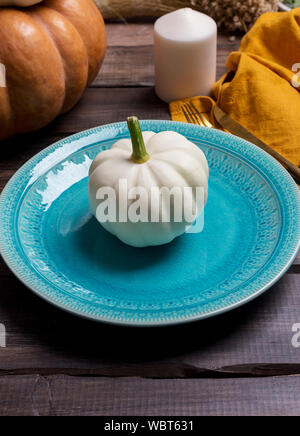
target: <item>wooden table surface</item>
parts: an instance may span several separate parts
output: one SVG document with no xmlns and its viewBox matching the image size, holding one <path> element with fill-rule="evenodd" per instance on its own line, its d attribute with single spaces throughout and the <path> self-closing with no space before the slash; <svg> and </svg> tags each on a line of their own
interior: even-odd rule
<svg viewBox="0 0 300 436">
<path fill-rule="evenodd" d="M 0 259 L 0 323 L 5 324 L 7 332 L 7 348 L 0 348 L 0 415 L 216 415 L 300 415 L 300 349 L 292 346 L 292 326 L 300 321 L 300 255 L 294 264 L 281 280 L 268 292 L 247 306 L 218 318 L 177 327 L 148 329 L 118 328 L 86 321 L 72 316 L 42 301 L 20 283 Z M 155 96 L 153 89 L 152 24 L 108 24 L 108 52 L 101 74 L 72 111 L 56 120 L 48 127 L 39 132 L 11 140 L 1 146 L 0 183 L 1 190 L 17 169 L 40 150 L 67 135 L 101 124 L 124 120 L 131 113 L 142 119 L 170 119 L 168 107 Z M 229 52 L 239 47 L 239 41 L 220 34 L 218 53 L 218 76 L 225 72 L 225 61 Z"/>
</svg>

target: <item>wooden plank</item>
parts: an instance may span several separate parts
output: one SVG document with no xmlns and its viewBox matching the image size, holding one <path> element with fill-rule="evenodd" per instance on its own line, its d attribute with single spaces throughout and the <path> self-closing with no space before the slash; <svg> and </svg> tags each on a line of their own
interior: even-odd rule
<svg viewBox="0 0 300 436">
<path fill-rule="evenodd" d="M 43 378 L 38 375 L 32 375 L 34 376 L 12 377 L 8 377 L 0 378 L 0 416 L 37 416 L 48 413 L 50 410 L 49 383 L 46 378 Z"/>
<path fill-rule="evenodd" d="M 107 37 L 107 43 L 108 47 L 117 46 L 128 46 L 153 45 L 153 23 L 106 23 Z"/>
<path fill-rule="evenodd" d="M 148 380 L 136 378 L 119 379 L 93 378 L 61 376 L 41 377 L 37 375 L 16 377 L 10 376 L 0 377 L 0 416 L 18 415 L 83 416 L 299 416 L 300 404 L 299 390 L 300 386 L 300 377 L 286 377 L 263 379 L 248 379 L 238 380 L 234 379 L 216 380 Z"/>
<path fill-rule="evenodd" d="M 103 66 L 98 76 L 92 85 L 92 87 L 117 87 L 140 86 L 148 86 L 150 87 L 154 85 L 154 71 L 153 46 L 137 46 L 135 47 L 121 46 L 108 47 Z"/>
<path fill-rule="evenodd" d="M 53 122 L 47 129 L 54 135 L 65 135 L 69 134 L 100 125 L 120 121 L 124 121 L 130 115 L 135 115 L 142 119 L 170 119 L 168 105 L 162 102 L 155 94 L 153 88 L 88 88 L 82 99 L 72 111 L 63 115 Z"/>
<path fill-rule="evenodd" d="M 120 45 L 109 45 L 107 51 L 105 60 L 102 68 L 92 87 L 116 87 L 139 86 L 154 86 L 154 70 L 153 45 L 140 44 L 132 46 L 126 44 L 127 40 L 125 35 L 125 41 L 121 40 L 122 32 L 120 32 Z M 217 79 L 227 71 L 225 64 L 227 57 L 231 51 L 238 49 L 240 42 L 238 38 L 231 40 L 226 36 L 220 34 L 218 42 L 217 71 Z M 139 37 L 133 33 L 137 30 L 135 24 L 132 31 L 132 41 L 138 41 Z M 123 27 L 126 28 L 130 25 Z"/>
<path fill-rule="evenodd" d="M 149 45 L 153 45 L 153 23 L 106 23 L 107 37 L 107 44 L 108 48 L 115 46 L 123 46 L 132 47 Z M 229 53 L 238 49 L 239 47 L 241 38 L 233 34 L 224 33 L 219 31 L 218 38 L 218 52 L 223 51 Z"/>
<path fill-rule="evenodd" d="M 266 375 L 300 373 L 299 365 L 292 368 L 285 364 L 296 364 L 300 362 L 300 349 L 292 346 L 292 325 L 300 322 L 300 290 L 299 275 L 288 274 L 266 294 L 250 304 L 240 309 L 211 320 L 169 328 L 142 329 L 122 328 L 86 321 L 59 310 L 43 301 L 33 294 L 11 275 L 1 276 L 0 307 L 0 323 L 5 324 L 7 332 L 7 348 L 0 348 L 0 374 L 8 370 L 13 374 L 26 374 L 35 371 L 48 375 L 61 371 L 71 375 L 137 376 L 146 377 L 205 377 L 252 375 Z M 208 374 L 209 370 L 218 370 L 220 374 Z M 239 366 L 247 363 L 247 368 Z M 269 364 L 281 364 L 274 367 Z"/>
</svg>

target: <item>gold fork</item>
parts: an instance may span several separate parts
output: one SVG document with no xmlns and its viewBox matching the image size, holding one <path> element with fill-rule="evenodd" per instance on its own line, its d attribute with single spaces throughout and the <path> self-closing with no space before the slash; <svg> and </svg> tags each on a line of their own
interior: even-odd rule
<svg viewBox="0 0 300 436">
<path fill-rule="evenodd" d="M 192 102 L 188 102 L 190 103 L 184 103 L 181 107 L 182 110 L 185 117 L 188 122 L 210 128 L 214 127 L 213 126 L 209 121 L 195 106 Z"/>
<path fill-rule="evenodd" d="M 221 125 L 225 132 L 234 134 L 251 142 L 270 154 L 284 166 L 298 184 L 300 184 L 300 169 L 295 165 L 279 154 L 256 137 L 239 124 L 233 120 L 216 106 L 214 111 L 214 115 L 218 123 Z M 181 107 L 182 110 L 187 122 L 210 128 L 214 127 L 195 106 L 192 102 L 184 103 Z"/>
</svg>

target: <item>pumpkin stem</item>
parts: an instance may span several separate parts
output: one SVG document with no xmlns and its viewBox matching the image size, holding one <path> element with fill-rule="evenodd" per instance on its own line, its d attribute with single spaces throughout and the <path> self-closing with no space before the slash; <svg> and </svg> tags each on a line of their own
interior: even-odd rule
<svg viewBox="0 0 300 436">
<path fill-rule="evenodd" d="M 139 163 L 143 163 L 147 161 L 150 157 L 146 150 L 145 144 L 144 142 L 140 125 L 138 118 L 136 116 L 132 116 L 127 118 L 127 123 L 131 138 L 133 152 L 131 158 L 134 162 Z"/>
</svg>

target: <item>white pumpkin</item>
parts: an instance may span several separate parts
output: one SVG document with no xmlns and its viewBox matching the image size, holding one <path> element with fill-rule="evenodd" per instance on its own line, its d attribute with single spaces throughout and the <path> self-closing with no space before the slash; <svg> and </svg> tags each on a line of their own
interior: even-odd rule
<svg viewBox="0 0 300 436">
<path fill-rule="evenodd" d="M 195 217 L 200 214 L 207 200 L 209 170 L 206 158 L 200 148 L 175 131 L 164 131 L 156 134 L 152 132 L 141 132 L 139 123 L 136 117 L 129 117 L 128 122 L 131 138 L 118 140 L 109 150 L 103 151 L 96 156 L 90 168 L 89 175 L 89 199 L 92 212 L 106 230 L 117 236 L 120 240 L 132 246 L 139 247 L 166 244 L 185 232 L 188 225 L 193 224 L 186 220 L 182 209 L 182 220 L 175 218 L 175 205 L 173 196 L 168 196 L 167 191 L 176 188 L 177 193 L 181 192 L 183 200 L 180 206 L 183 210 L 187 198 L 192 204 Z M 112 214 L 108 215 L 108 196 L 110 192 L 115 192 L 116 207 Z M 159 200 L 155 202 L 151 194 L 160 190 Z M 202 195 L 196 195 L 197 188 L 201 189 Z M 142 221 L 141 215 L 145 216 L 147 211 L 147 218 Z M 123 183 L 126 182 L 126 193 Z M 123 185 L 119 187 L 122 179 Z M 184 192 L 187 196 L 183 197 Z"/>
</svg>

